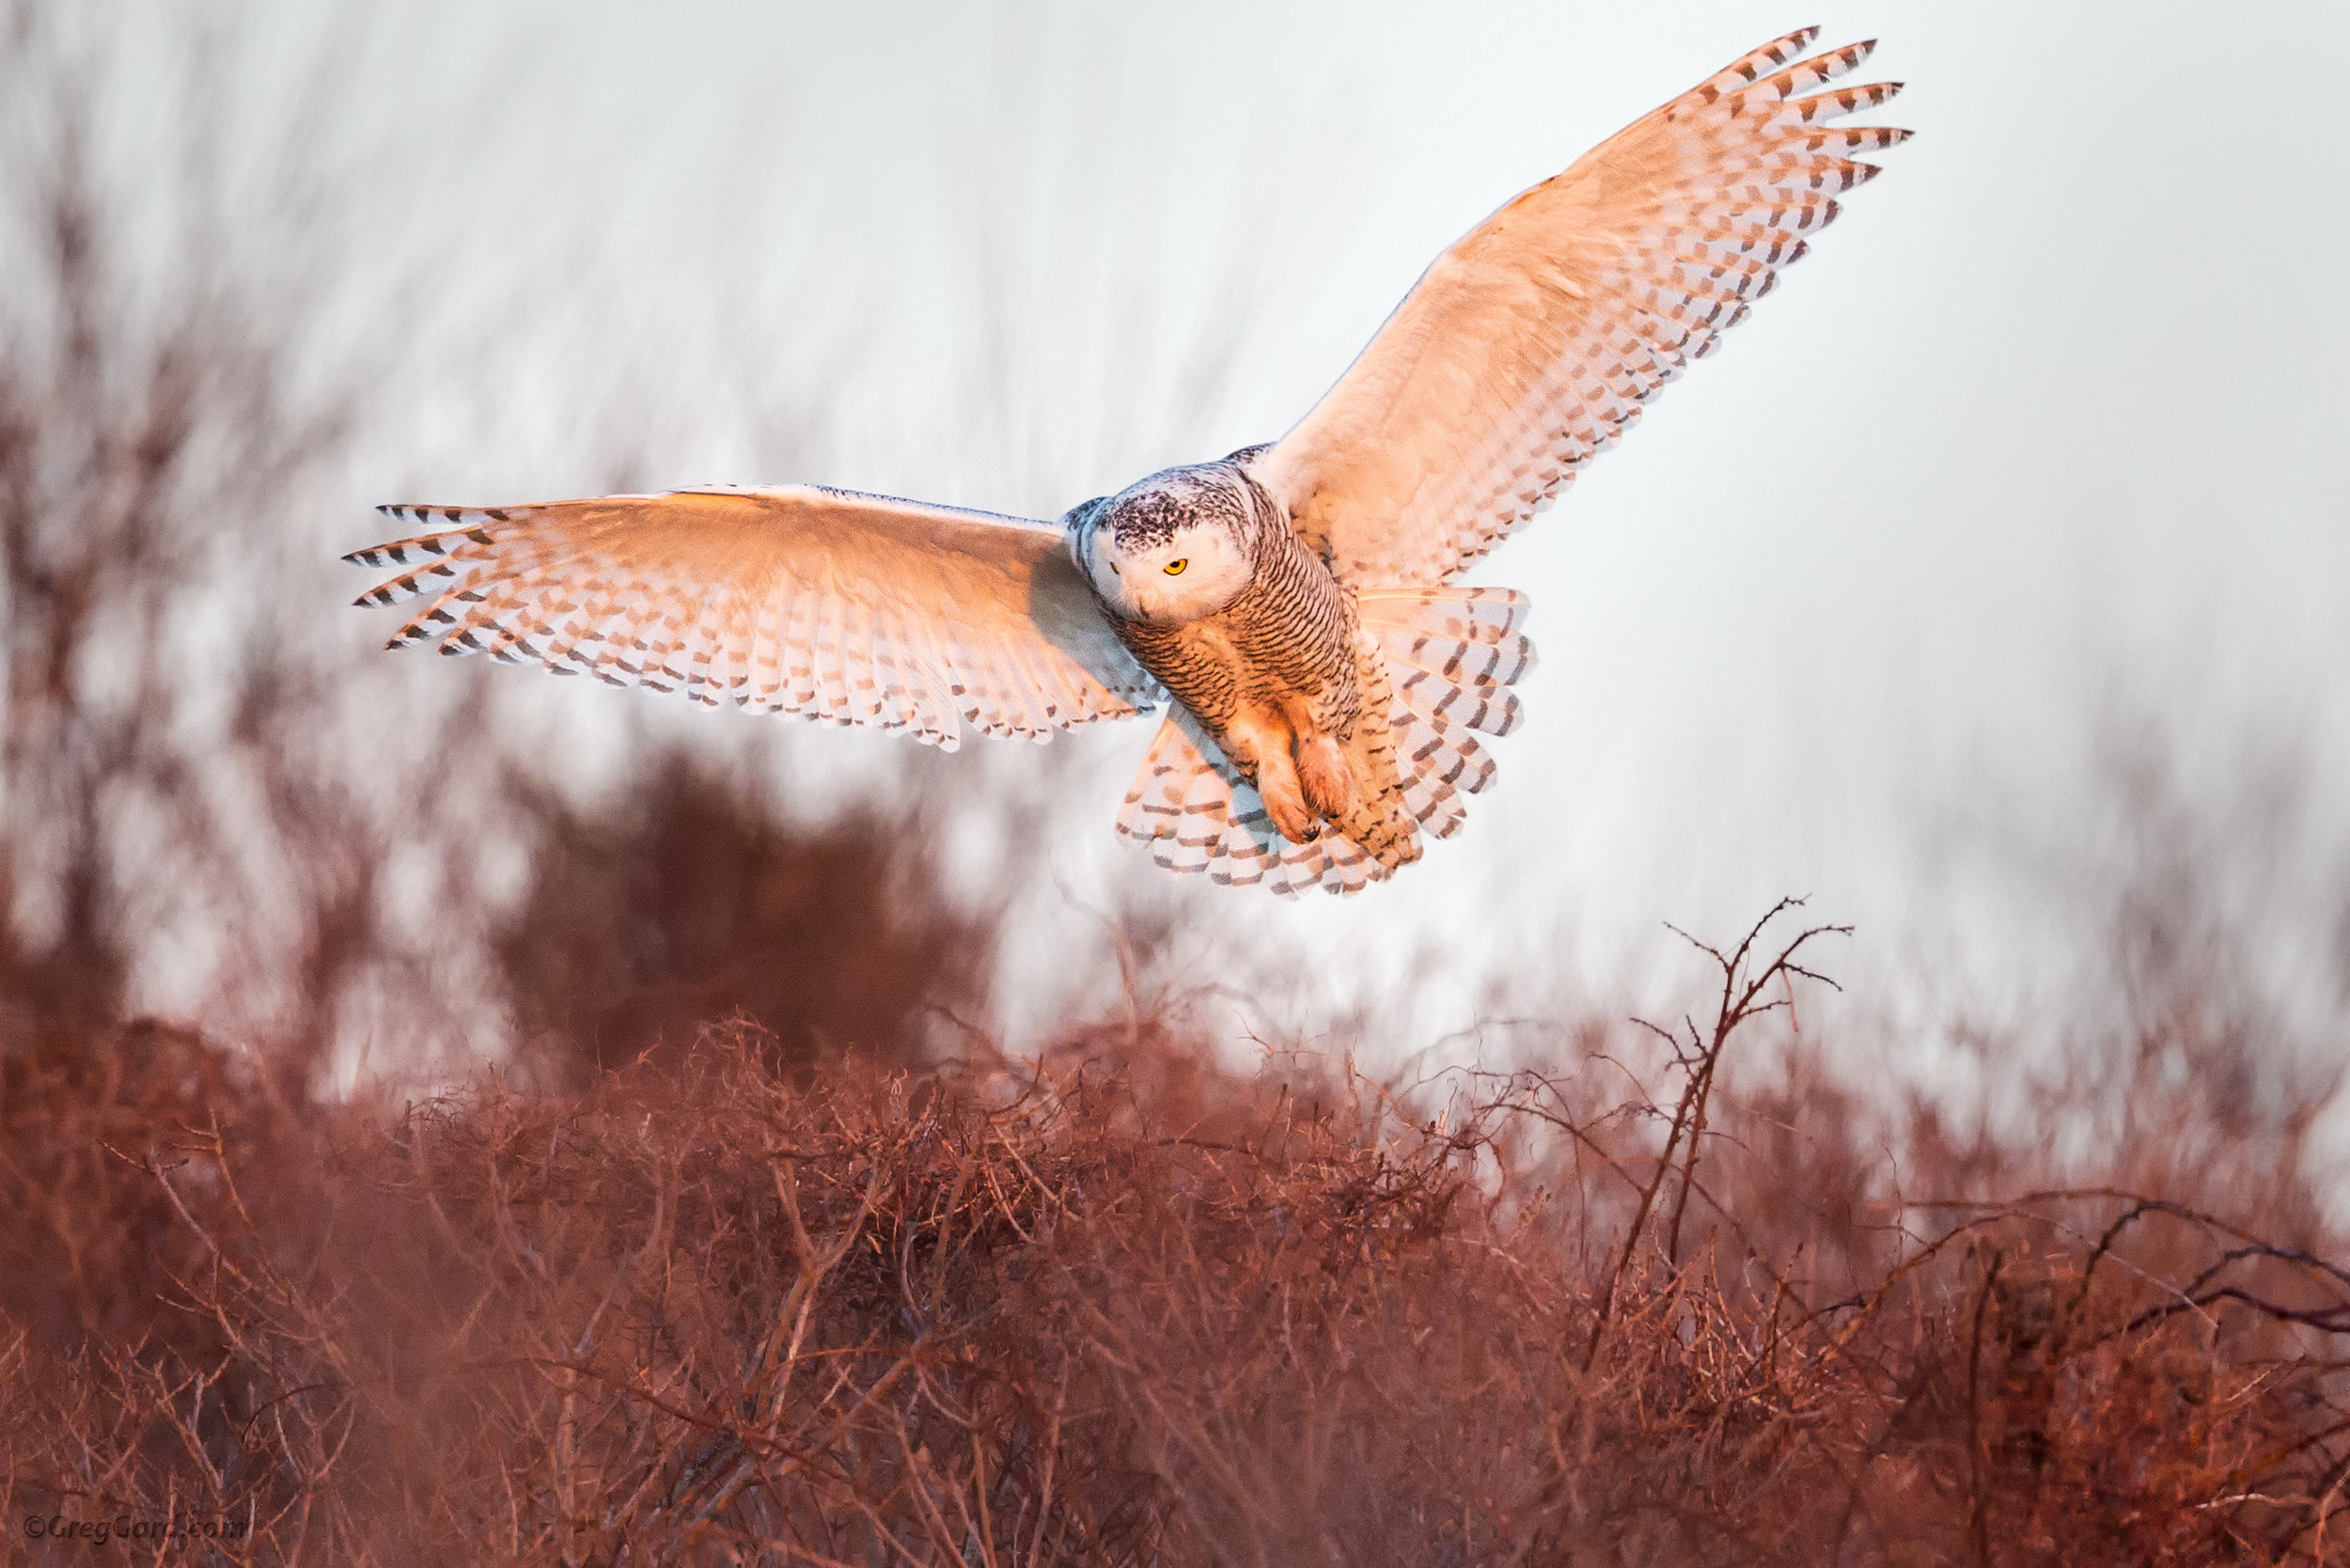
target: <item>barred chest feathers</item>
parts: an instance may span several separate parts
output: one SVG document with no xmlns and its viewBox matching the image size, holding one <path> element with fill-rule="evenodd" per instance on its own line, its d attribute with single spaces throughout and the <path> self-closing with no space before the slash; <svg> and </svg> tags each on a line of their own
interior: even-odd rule
<svg viewBox="0 0 2350 1568">
<path fill-rule="evenodd" d="M 1276 501 L 1246 474 L 1246 451 L 1215 463 L 1169 469 L 1068 514 L 1072 554 L 1120 640 L 1195 717 L 1244 779 L 1257 788 L 1275 824 L 1292 842 L 1308 843 L 1328 823 L 1376 854 L 1414 843 L 1385 800 L 1395 789 L 1395 770 L 1384 722 L 1361 723 L 1367 712 L 1383 716 L 1386 698 L 1367 705 L 1364 680 L 1386 685 L 1376 645 L 1359 635 L 1355 595 L 1296 535 Z"/>
</svg>

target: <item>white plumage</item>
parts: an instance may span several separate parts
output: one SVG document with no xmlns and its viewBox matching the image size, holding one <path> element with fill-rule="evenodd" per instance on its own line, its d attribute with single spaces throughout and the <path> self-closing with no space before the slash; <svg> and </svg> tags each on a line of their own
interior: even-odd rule
<svg viewBox="0 0 2350 1568">
<path fill-rule="evenodd" d="M 701 702 L 901 730 L 952 751 L 963 721 L 984 733 L 1039 739 L 1057 729 L 1150 710 L 1159 694 L 1094 607 L 1058 525 L 807 485 L 755 489 L 710 488 L 495 509 L 389 506 L 381 510 L 443 530 L 351 554 L 354 563 L 413 567 L 356 601 L 369 606 L 436 595 L 387 645 L 395 649 L 437 640 L 444 654 L 475 653 L 690 696 Z"/>
<path fill-rule="evenodd" d="M 1884 128 L 1831 128 L 1825 121 L 1889 101 L 1898 83 L 1811 93 L 1861 64 L 1874 45 L 1856 44 L 1791 65 L 1817 33 L 1806 28 L 1764 46 L 1609 138 L 1564 172 L 1513 199 L 1438 259 L 1329 395 L 1268 454 L 1266 483 L 1291 498 L 1296 526 L 1341 575 L 1368 582 L 1443 582 L 1544 508 L 1591 457 L 1614 444 L 1660 388 L 1710 352 L 1840 211 L 1834 196 L 1873 178 L 1878 169 L 1846 155 L 1892 148 L 1910 133 Z"/>
<path fill-rule="evenodd" d="M 1533 663 L 1522 594 L 1451 586 L 1459 572 L 1540 511 L 1691 362 L 1705 355 L 1839 211 L 1835 197 L 1878 172 L 1850 155 L 1893 147 L 1907 132 L 1826 123 L 1889 100 L 1897 84 L 1821 90 L 1866 58 L 1866 43 L 1799 60 L 1814 29 L 1769 43 L 1632 125 L 1497 212 L 1438 259 L 1332 390 L 1279 443 L 1146 478 L 1049 524 L 805 485 L 683 491 L 497 509 L 387 506 L 432 531 L 346 557 L 408 569 L 358 602 L 430 601 L 393 638 L 687 694 L 699 701 L 898 730 L 951 750 L 963 729 L 1043 740 L 1058 729 L 1170 706 L 1116 822 L 1164 868 L 1279 891 L 1353 892 L 1418 856 L 1420 837 L 1449 838 L 1495 770 L 1475 734 L 1506 734 L 1521 715 L 1512 685 Z"/>
</svg>

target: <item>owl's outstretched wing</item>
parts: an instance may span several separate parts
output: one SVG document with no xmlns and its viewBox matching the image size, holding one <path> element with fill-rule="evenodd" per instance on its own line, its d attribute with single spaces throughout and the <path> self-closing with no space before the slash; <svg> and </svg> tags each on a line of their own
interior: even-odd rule
<svg viewBox="0 0 2350 1568">
<path fill-rule="evenodd" d="M 1557 177 L 1519 196 L 1439 257 L 1339 383 L 1292 431 L 1254 462 L 1251 473 L 1289 506 L 1294 527 L 1341 578 L 1361 585 L 1432 585 L 1448 580 L 1545 507 L 1589 460 L 1631 426 L 1657 389 L 1708 352 L 1839 210 L 1832 196 L 1872 179 L 1877 169 L 1848 155 L 1893 147 L 1909 133 L 1877 127 L 1830 128 L 1831 119 L 1887 102 L 1898 83 L 1812 92 L 1860 64 L 1872 46 L 1861 43 L 1793 64 L 1817 33 L 1806 28 L 1763 47 L 1617 133 Z"/>
<path fill-rule="evenodd" d="M 437 642 L 443 654 L 480 653 L 624 684 L 683 691 L 699 701 L 912 732 L 916 739 L 953 750 L 963 718 L 983 732 L 1044 740 L 1055 729 L 1149 710 L 1159 691 L 1102 618 L 1056 525 L 809 485 L 752 489 L 712 488 L 494 509 L 390 506 L 384 512 L 445 530 L 352 553 L 351 562 L 411 568 L 357 600 L 364 606 L 432 596 L 388 646 Z"/>
</svg>

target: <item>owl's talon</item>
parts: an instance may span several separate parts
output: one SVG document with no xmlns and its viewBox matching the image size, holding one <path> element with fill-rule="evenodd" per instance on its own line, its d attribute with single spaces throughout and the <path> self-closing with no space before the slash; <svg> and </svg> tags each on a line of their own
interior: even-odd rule
<svg viewBox="0 0 2350 1568">
<path fill-rule="evenodd" d="M 1328 734 L 1307 733 L 1296 742 L 1295 761 L 1301 791 L 1307 805 L 1324 819 L 1333 823 L 1344 820 L 1357 808 L 1360 796 L 1352 772 L 1338 741 Z"/>
</svg>

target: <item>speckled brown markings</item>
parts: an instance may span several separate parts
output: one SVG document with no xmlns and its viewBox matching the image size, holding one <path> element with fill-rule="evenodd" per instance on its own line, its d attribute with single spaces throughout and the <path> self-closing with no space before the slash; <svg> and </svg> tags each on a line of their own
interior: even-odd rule
<svg viewBox="0 0 2350 1568">
<path fill-rule="evenodd" d="M 1292 841 L 1311 841 L 1326 822 L 1389 869 L 1418 856 L 1387 737 L 1386 682 L 1376 649 L 1358 646 L 1355 594 L 1299 540 L 1273 497 L 1246 476 L 1247 454 L 1180 471 L 1115 499 L 1101 522 L 1125 545 L 1163 542 L 1180 526 L 1212 519 L 1235 534 L 1252 566 L 1246 588 L 1222 610 L 1187 623 L 1161 624 L 1125 619 L 1103 606 L 1120 639 L 1193 716 L 1244 782 L 1257 789 Z M 1380 689 L 1366 730 L 1366 680 Z"/>
<path fill-rule="evenodd" d="M 1224 611 L 1191 623 L 1161 626 L 1110 618 L 1120 639 L 1175 697 L 1200 717 L 1212 734 L 1223 731 L 1244 706 L 1285 708 L 1301 699 L 1309 705 L 1318 726 L 1342 733 L 1351 727 L 1359 703 L 1349 651 L 1355 620 L 1352 595 L 1289 529 L 1261 488 L 1246 484 L 1249 506 L 1226 509 L 1247 545 L 1253 568 L 1249 585 Z M 1140 535 L 1162 525 L 1163 504 L 1150 496 L 1141 508 Z M 1114 511 L 1111 525 L 1125 533 L 1125 516 Z"/>
<path fill-rule="evenodd" d="M 1281 893 L 1354 891 L 1418 855 L 1419 834 L 1449 839 L 1465 821 L 1465 797 L 1490 783 L 1495 768 L 1469 730 L 1505 733 L 1518 718 L 1518 701 L 1503 687 L 1532 666 L 1533 649 L 1517 628 L 1529 606 L 1526 597 L 1504 588 L 1445 587 L 1364 589 L 1356 597 L 1356 678 L 1362 704 L 1347 753 L 1359 776 L 1393 781 L 1381 794 L 1382 823 L 1359 835 L 1372 849 L 1348 836 L 1356 823 L 1300 844 L 1277 832 L 1256 791 L 1181 705 L 1164 724 L 1127 796 L 1117 823 L 1120 835 L 1145 844 L 1157 863 L 1172 870 L 1203 872 L 1216 882 L 1264 886 Z"/>
<path fill-rule="evenodd" d="M 1528 602 L 1508 589 L 1443 588 L 1358 590 L 1339 580 L 1290 525 L 1277 502 L 1247 475 L 1258 447 L 1218 463 L 1167 473 L 1106 504 L 1072 512 L 1073 530 L 1098 524 L 1126 547 L 1172 538 L 1171 516 L 1231 528 L 1252 567 L 1245 588 L 1218 613 L 1167 626 L 1109 616 L 1121 640 L 1179 702 L 1130 790 L 1119 830 L 1149 844 L 1161 865 L 1238 884 L 1268 881 L 1279 891 L 1349 891 L 1419 858 L 1421 831 L 1446 838 L 1464 820 L 1460 795 L 1483 788 L 1494 768 L 1467 730 L 1503 733 L 1519 713 L 1507 685 L 1532 666 L 1531 645 L 1514 630 Z"/>
</svg>

